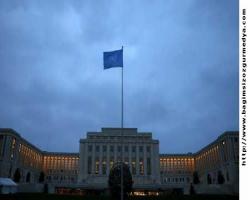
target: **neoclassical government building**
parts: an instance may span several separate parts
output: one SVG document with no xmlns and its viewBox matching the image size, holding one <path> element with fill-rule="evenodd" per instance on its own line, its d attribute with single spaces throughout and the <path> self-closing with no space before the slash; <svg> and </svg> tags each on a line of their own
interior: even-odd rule
<svg viewBox="0 0 250 200">
<path fill-rule="evenodd" d="M 157 194 L 160 192 L 167 192 L 180 191 L 186 194 L 189 193 L 190 186 L 192 183 L 198 193 L 212 193 L 235 194 L 239 193 L 239 132 L 225 132 L 212 142 L 197 152 L 193 153 L 173 154 L 159 154 L 159 140 L 153 138 L 151 132 L 138 132 L 136 128 L 102 128 L 100 132 L 87 132 L 86 138 L 80 139 L 80 147 L 79 153 L 57 152 L 49 152 L 41 150 L 29 142 L 13 129 L 0 128 L 0 177 L 8 177 L 13 179 L 18 170 L 20 174 L 19 186 L 28 192 L 27 185 L 31 191 L 39 190 L 41 173 L 45 175 L 44 182 L 49 185 L 50 192 L 65 192 L 74 190 L 83 193 L 87 191 L 104 191 L 108 189 L 108 178 L 109 172 L 114 163 L 123 160 L 129 166 L 133 179 L 133 183 L 134 194 Z M 194 173 L 198 177 L 199 183 L 194 184 Z"/>
</svg>

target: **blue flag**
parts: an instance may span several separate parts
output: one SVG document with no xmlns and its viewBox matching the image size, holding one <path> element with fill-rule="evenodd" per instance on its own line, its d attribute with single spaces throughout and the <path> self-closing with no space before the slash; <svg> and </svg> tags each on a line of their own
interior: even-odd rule
<svg viewBox="0 0 250 200">
<path fill-rule="evenodd" d="M 107 52 L 104 52 L 103 58 L 104 64 L 104 69 L 108 69 L 114 67 L 123 67 L 123 49 L 119 50 Z"/>
</svg>

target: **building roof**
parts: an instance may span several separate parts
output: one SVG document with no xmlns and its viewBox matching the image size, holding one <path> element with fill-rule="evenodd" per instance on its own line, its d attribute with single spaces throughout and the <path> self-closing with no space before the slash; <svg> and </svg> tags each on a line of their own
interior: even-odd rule
<svg viewBox="0 0 250 200">
<path fill-rule="evenodd" d="M 46 156 L 53 156 L 51 155 L 58 156 L 74 156 L 79 157 L 79 153 L 71 152 L 51 152 L 43 151 L 43 155 Z"/>
<path fill-rule="evenodd" d="M 173 157 L 171 156 L 178 157 L 184 157 L 182 156 L 188 157 L 192 157 L 195 155 L 193 153 L 189 153 L 183 154 L 179 153 L 181 154 L 159 154 L 160 158 L 163 157 Z"/>
<path fill-rule="evenodd" d="M 0 128 L 0 133 L 10 133 L 15 135 L 19 137 L 21 137 L 19 133 L 17 133 L 14 129 L 8 128 Z"/>
</svg>

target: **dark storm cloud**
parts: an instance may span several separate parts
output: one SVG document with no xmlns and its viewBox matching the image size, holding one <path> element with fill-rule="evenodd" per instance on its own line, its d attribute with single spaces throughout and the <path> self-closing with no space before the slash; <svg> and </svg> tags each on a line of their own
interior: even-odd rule
<svg viewBox="0 0 250 200">
<path fill-rule="evenodd" d="M 102 52 L 120 48 L 124 44 L 124 123 L 126 127 L 136 127 L 141 131 L 152 131 L 154 138 L 160 139 L 160 151 L 165 153 L 196 151 L 213 140 L 225 130 L 238 130 L 238 1 L 218 0 L 207 1 L 189 0 L 181 2 L 171 0 L 167 1 L 32 1 L 0 1 L 0 72 L 1 76 L 0 83 L 1 98 L 0 103 L 0 127 L 9 127 L 16 130 L 31 142 L 45 150 L 56 151 L 78 151 L 78 141 L 89 131 L 98 131 L 103 127 L 120 127 L 120 69 L 102 70 Z"/>
</svg>

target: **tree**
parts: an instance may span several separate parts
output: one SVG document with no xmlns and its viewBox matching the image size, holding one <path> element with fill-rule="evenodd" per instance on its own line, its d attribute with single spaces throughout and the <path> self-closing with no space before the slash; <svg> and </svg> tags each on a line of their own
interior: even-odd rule
<svg viewBox="0 0 250 200">
<path fill-rule="evenodd" d="M 20 181 L 21 176 L 19 168 L 17 168 L 14 174 L 14 182 L 15 182 L 19 183 Z"/>
<path fill-rule="evenodd" d="M 194 171 L 193 176 L 193 183 L 195 184 L 199 184 L 200 183 L 199 176 L 197 171 Z"/>
<path fill-rule="evenodd" d="M 127 198 L 129 193 L 131 192 L 133 183 L 132 178 L 128 165 L 125 164 L 125 163 L 117 162 L 119 163 L 115 163 L 111 170 L 110 170 L 108 182 L 109 187 L 111 194 L 114 199 L 119 199 L 121 195 L 121 170 L 123 166 L 123 189 L 124 199 L 126 199 Z"/>
<path fill-rule="evenodd" d="M 41 171 L 39 177 L 39 181 L 38 179 L 39 183 L 43 183 L 45 178 L 45 175 L 43 171 Z"/>
<path fill-rule="evenodd" d="M 223 184 L 225 181 L 225 179 L 221 171 L 219 169 L 217 178 L 218 184 Z"/>
</svg>

